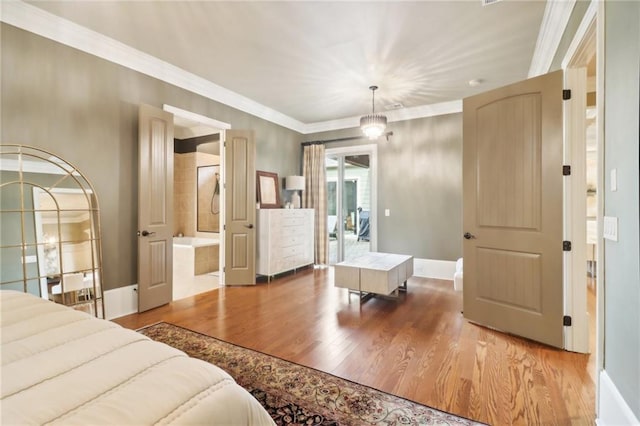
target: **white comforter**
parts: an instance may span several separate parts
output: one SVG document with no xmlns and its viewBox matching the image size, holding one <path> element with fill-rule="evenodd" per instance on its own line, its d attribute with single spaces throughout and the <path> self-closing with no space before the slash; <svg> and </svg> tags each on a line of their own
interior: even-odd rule
<svg viewBox="0 0 640 426">
<path fill-rule="evenodd" d="M 206 362 L 189 357 L 182 352 L 115 324 L 30 295 L 11 291 L 0 291 L 1 365 L 0 385 L 1 389 L 0 421 L 2 425 L 42 424 L 47 423 L 70 425 L 112 424 L 116 425 L 179 424 L 260 425 L 274 422 L 256 400 L 224 371 Z"/>
</svg>

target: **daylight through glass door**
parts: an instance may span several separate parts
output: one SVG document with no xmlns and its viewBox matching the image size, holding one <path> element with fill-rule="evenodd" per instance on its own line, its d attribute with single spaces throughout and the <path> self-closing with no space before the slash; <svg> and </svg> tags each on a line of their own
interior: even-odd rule
<svg viewBox="0 0 640 426">
<path fill-rule="evenodd" d="M 345 260 L 350 260 L 370 251 L 371 182 L 370 154 L 348 155 L 342 155 L 328 154 L 326 160 L 327 192 L 329 247 L 329 263 L 333 264 Z"/>
</svg>

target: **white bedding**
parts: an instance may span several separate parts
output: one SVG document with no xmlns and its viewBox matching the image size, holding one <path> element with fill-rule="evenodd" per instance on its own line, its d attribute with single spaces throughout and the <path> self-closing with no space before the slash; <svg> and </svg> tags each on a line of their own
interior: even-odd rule
<svg viewBox="0 0 640 426">
<path fill-rule="evenodd" d="M 209 363 L 189 357 L 180 351 L 111 322 L 94 318 L 86 314 L 27 294 L 11 291 L 0 291 L 1 384 L 0 421 L 2 425 L 44 424 L 85 425 L 108 424 L 118 425 L 179 424 L 254 425 L 274 424 L 270 416 L 254 398 L 225 372 Z"/>
</svg>

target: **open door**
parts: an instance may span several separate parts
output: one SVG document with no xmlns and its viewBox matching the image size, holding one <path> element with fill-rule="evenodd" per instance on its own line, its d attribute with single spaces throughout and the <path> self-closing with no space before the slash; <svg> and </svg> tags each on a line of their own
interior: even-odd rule
<svg viewBox="0 0 640 426">
<path fill-rule="evenodd" d="M 463 103 L 463 175 L 464 283 L 463 296 L 464 316 L 473 322 L 557 347 L 563 347 L 563 214 L 563 180 L 562 167 L 563 149 L 562 70 L 465 99 Z"/>
<path fill-rule="evenodd" d="M 253 131 L 227 130 L 225 134 L 224 152 L 225 158 L 225 168 L 224 172 L 225 180 L 225 213 L 224 217 L 225 235 L 225 244 L 224 269 L 225 285 L 252 285 L 256 284 L 255 263 L 255 242 L 256 196 L 255 145 Z"/>
<path fill-rule="evenodd" d="M 173 114 L 142 104 L 139 111 L 139 153 L 138 212 L 138 311 L 142 312 L 170 302 L 172 298 L 172 241 L 173 219 Z"/>
</svg>

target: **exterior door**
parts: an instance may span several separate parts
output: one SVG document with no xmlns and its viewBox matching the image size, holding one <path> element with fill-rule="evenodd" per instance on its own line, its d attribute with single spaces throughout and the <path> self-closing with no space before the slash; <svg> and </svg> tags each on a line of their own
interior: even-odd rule
<svg viewBox="0 0 640 426">
<path fill-rule="evenodd" d="M 325 170 L 327 185 L 327 220 L 329 247 L 329 264 L 333 265 L 339 262 L 352 260 L 372 251 L 376 251 L 375 238 L 376 208 L 376 187 L 377 145 L 372 145 L 326 149 L 325 154 Z"/>
<path fill-rule="evenodd" d="M 464 288 L 463 292 L 464 316 L 473 322 L 557 347 L 563 347 L 563 215 L 563 187 L 562 164 L 563 147 L 562 72 L 558 71 L 465 99 L 463 103 L 463 170 Z"/>
<path fill-rule="evenodd" d="M 170 302 L 172 298 L 172 241 L 173 219 L 173 114 L 147 105 L 141 105 L 139 112 L 139 174 L 138 203 L 138 311 L 142 312 Z"/>
<path fill-rule="evenodd" d="M 255 264 L 256 182 L 255 159 L 255 145 L 253 131 L 227 130 L 225 134 L 225 169 L 224 173 L 225 179 L 225 246 L 224 267 L 225 285 L 252 285 L 256 284 Z"/>
</svg>

